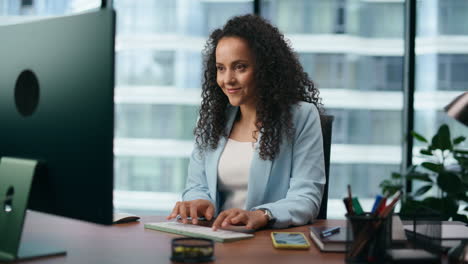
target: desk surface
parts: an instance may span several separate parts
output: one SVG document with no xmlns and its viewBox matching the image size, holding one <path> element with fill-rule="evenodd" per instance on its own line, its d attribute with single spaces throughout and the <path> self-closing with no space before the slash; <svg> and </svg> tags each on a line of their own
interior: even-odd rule
<svg viewBox="0 0 468 264">
<path fill-rule="evenodd" d="M 65 263 L 69 264 L 96 263 L 102 264 L 111 263 L 123 263 L 127 264 L 138 263 L 172 263 L 169 259 L 171 252 L 170 244 L 172 238 L 181 236 L 152 230 L 144 229 L 143 223 L 148 222 L 165 221 L 165 217 L 157 216 L 145 216 L 138 222 L 108 226 L 102 226 L 60 217 L 53 216 L 31 211 L 28 211 L 23 234 L 23 241 L 40 241 L 46 239 L 51 242 L 67 249 L 67 256 L 50 257 L 28 261 L 23 261 L 19 263 Z M 273 248 L 270 236 L 271 229 L 255 232 L 255 238 L 227 243 L 215 243 L 215 249 L 216 263 L 266 263 L 270 264 L 279 263 L 344 263 L 344 254 L 336 253 L 321 253 L 314 243 L 309 239 L 312 247 L 308 250 L 281 250 Z M 342 224 L 343 220 L 321 220 L 313 225 L 334 224 Z M 289 231 L 301 231 L 309 238 L 307 226 L 286 229 Z"/>
</svg>

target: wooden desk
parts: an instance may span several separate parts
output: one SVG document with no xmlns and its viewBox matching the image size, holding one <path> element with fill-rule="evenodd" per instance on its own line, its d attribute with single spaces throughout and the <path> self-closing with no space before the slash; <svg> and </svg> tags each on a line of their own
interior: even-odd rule
<svg viewBox="0 0 468 264">
<path fill-rule="evenodd" d="M 23 236 L 23 241 L 40 241 L 46 240 L 67 249 L 67 256 L 50 257 L 28 261 L 23 261 L 19 263 L 45 263 L 90 264 L 95 263 L 99 264 L 116 263 L 134 264 L 147 263 L 155 264 L 162 263 L 172 263 L 169 259 L 171 254 L 171 239 L 180 236 L 152 230 L 144 229 L 143 222 L 165 221 L 165 217 L 157 216 L 145 216 L 138 222 L 109 226 L 102 226 L 60 217 L 29 211 L 26 220 Z M 270 264 L 279 263 L 293 264 L 298 263 L 344 263 L 344 254 L 336 253 L 321 253 L 310 239 L 311 246 L 310 250 L 278 250 L 273 247 L 270 237 L 271 230 L 255 232 L 255 238 L 229 243 L 215 243 L 215 249 L 216 263 L 266 263 Z M 339 225 L 343 220 L 321 220 L 313 225 L 322 225 L 326 222 Z M 309 239 L 307 226 L 286 229 L 289 231 L 297 231 L 304 232 Z"/>
</svg>

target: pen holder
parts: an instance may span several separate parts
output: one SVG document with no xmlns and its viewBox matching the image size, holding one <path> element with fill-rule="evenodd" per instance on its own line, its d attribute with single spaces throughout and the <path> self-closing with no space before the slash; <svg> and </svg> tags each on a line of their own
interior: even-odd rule
<svg viewBox="0 0 468 264">
<path fill-rule="evenodd" d="M 391 245 L 392 223 L 392 216 L 390 215 L 385 218 L 374 216 L 370 213 L 366 213 L 361 215 L 346 215 L 347 219 L 347 233 L 346 256 L 346 263 L 383 263 L 385 256 L 385 252 Z"/>
</svg>

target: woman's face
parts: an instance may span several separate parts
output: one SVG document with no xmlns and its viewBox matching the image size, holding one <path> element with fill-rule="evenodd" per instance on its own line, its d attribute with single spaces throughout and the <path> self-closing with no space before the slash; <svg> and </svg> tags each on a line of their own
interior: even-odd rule
<svg viewBox="0 0 468 264">
<path fill-rule="evenodd" d="M 255 87 L 254 66 L 254 57 L 251 50 L 248 45 L 247 41 L 238 37 L 224 37 L 218 41 L 215 54 L 216 58 L 217 78 L 217 82 L 226 96 L 228 97 L 230 104 L 234 106 L 249 105 L 255 105 L 255 97 L 254 93 Z"/>
</svg>

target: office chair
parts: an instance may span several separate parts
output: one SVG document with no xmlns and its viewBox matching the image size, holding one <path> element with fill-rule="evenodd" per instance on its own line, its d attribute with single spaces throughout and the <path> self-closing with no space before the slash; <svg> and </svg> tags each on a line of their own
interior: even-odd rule
<svg viewBox="0 0 468 264">
<path fill-rule="evenodd" d="M 329 178 L 330 156 L 331 143 L 332 133 L 332 124 L 335 116 L 327 115 L 320 115 L 322 132 L 323 140 L 324 157 L 325 167 L 325 171 L 326 181 L 325 185 L 322 199 L 319 212 L 317 219 L 327 219 L 327 212 L 328 194 Z"/>
</svg>

